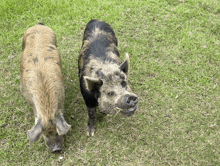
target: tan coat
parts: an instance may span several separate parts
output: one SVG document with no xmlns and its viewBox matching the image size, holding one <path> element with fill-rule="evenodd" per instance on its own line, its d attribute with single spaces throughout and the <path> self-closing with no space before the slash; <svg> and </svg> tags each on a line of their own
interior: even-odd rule
<svg viewBox="0 0 220 166">
<path fill-rule="evenodd" d="M 63 110 L 64 98 L 64 88 L 62 79 L 61 64 L 61 60 L 58 51 L 56 47 L 56 37 L 53 31 L 48 27 L 41 25 L 36 25 L 28 29 L 25 33 L 23 37 L 23 43 L 22 47 L 23 51 L 20 64 L 21 74 L 21 90 L 24 96 L 27 101 L 33 108 L 35 112 L 35 116 L 42 119 L 44 125 L 48 127 L 49 120 L 54 118 L 57 108 Z"/>
</svg>

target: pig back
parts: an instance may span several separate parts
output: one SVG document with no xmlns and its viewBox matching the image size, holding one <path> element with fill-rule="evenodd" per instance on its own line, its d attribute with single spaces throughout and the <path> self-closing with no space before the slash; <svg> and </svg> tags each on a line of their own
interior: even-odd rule
<svg viewBox="0 0 220 166">
<path fill-rule="evenodd" d="M 36 25 L 28 29 L 25 33 L 23 37 L 23 43 L 22 47 L 23 51 L 20 64 L 21 76 L 21 90 L 23 95 L 27 101 L 33 108 L 35 110 L 35 114 L 37 113 L 44 117 L 43 120 L 46 124 L 49 119 L 54 119 L 56 114 L 60 111 L 63 112 L 64 96 L 64 89 L 62 77 L 62 71 L 61 60 L 58 51 L 56 47 L 56 37 L 53 31 L 49 27 L 41 25 Z"/>
</svg>

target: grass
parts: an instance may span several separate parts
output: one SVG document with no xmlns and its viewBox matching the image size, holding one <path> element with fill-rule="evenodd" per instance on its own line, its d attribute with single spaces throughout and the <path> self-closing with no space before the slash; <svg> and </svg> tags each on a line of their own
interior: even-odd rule
<svg viewBox="0 0 220 166">
<path fill-rule="evenodd" d="M 220 151 L 219 147 L 220 137 L 219 129 L 220 125 L 219 111 L 220 107 L 220 25 L 220 2 L 216 0 L 179 0 L 119 1 L 74 1 L 66 0 L 62 2 L 57 0 L 44 1 L 40 0 L 35 1 L 3 0 L 0 4 L 0 15 L 1 19 L 0 26 L 0 107 L 0 165 L 143 165 L 219 165 Z M 65 140 L 63 152 L 52 154 L 46 147 L 43 139 L 31 146 L 26 133 L 34 125 L 34 118 L 32 110 L 22 96 L 19 89 L 20 77 L 20 69 L 19 64 L 22 51 L 21 47 L 23 33 L 38 22 L 42 22 L 53 29 L 57 36 L 58 48 L 62 59 L 64 82 L 66 90 L 65 96 L 65 103 L 66 119 L 72 127 L 70 132 L 64 136 Z M 85 26 L 88 21 L 95 18 L 108 22 L 113 27 L 119 42 L 119 50 L 123 60 L 127 51 L 130 56 L 130 84 L 135 93 L 139 96 L 139 107 L 137 112 L 134 116 L 125 119 L 118 116 L 100 118 L 97 127 L 97 131 L 94 137 L 86 137 L 86 125 L 88 120 L 86 108 L 79 89 L 77 62 Z"/>
</svg>

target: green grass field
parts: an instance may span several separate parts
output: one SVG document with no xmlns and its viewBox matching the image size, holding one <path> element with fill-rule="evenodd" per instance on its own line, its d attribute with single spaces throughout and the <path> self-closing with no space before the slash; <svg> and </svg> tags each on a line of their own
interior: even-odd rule
<svg viewBox="0 0 220 166">
<path fill-rule="evenodd" d="M 6 166 L 35 165 L 78 165 L 126 165 L 130 166 L 134 165 L 189 165 L 214 166 L 220 164 L 220 48 L 220 0 L 157 0 L 139 1 L 129 0 L 113 1 L 92 0 L 75 1 L 67 0 L 63 1 L 53 0 L 48 1 L 38 0 L 2 0 L 0 4 L 0 118 L 0 165 Z M 25 100 L 20 92 L 20 60 L 22 52 L 22 37 L 25 31 L 38 22 L 42 22 L 53 30 L 57 36 L 58 48 L 62 59 L 64 82 L 66 90 L 65 104 L 66 120 L 73 127 L 64 137 L 65 141 L 63 151 L 59 153 L 50 153 L 44 142 L 43 138 L 35 144 L 30 145 L 26 133 L 34 124 L 34 116 L 32 110 Z M 97 131 L 94 137 L 87 137 L 86 132 L 86 126 L 88 119 L 86 107 L 79 88 L 77 61 L 82 42 L 83 33 L 86 25 L 91 19 L 98 19 L 108 22 L 113 28 L 119 41 L 119 50 L 123 60 L 127 51 L 130 56 L 130 70 L 129 77 L 130 85 L 139 98 L 138 112 L 129 118 L 123 118 L 119 116 L 111 117 L 99 117 L 97 124 Z"/>
</svg>

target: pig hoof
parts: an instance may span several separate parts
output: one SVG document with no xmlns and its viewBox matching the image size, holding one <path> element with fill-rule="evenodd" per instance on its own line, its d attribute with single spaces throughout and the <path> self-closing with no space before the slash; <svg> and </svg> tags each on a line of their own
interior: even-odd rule
<svg viewBox="0 0 220 166">
<path fill-rule="evenodd" d="M 87 135 L 90 136 L 94 136 L 94 132 L 91 132 L 87 131 Z"/>
<path fill-rule="evenodd" d="M 95 131 L 95 127 L 94 126 L 90 127 L 92 126 L 88 126 L 88 128 L 87 135 L 90 136 L 94 136 Z"/>
</svg>

